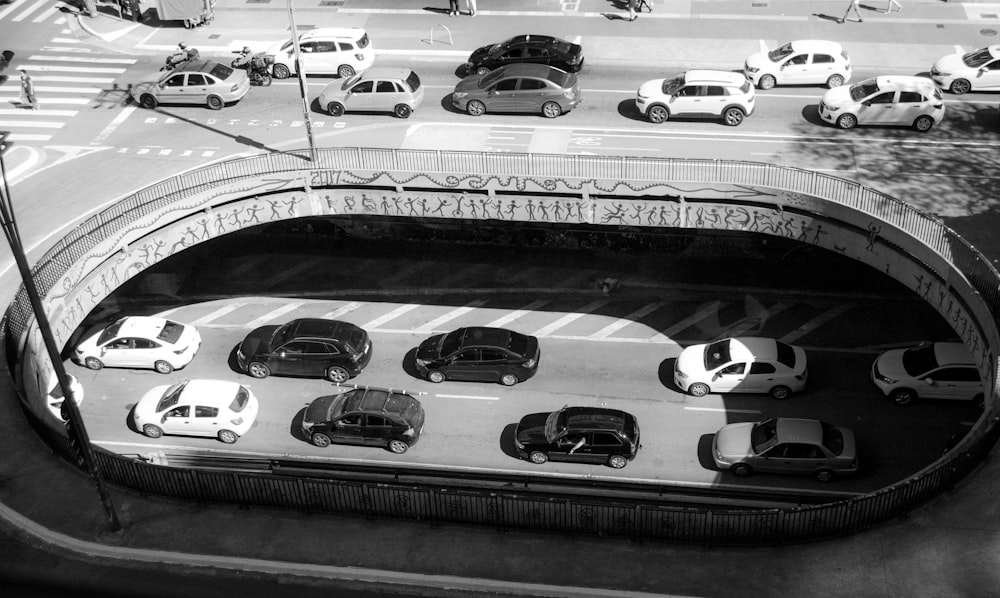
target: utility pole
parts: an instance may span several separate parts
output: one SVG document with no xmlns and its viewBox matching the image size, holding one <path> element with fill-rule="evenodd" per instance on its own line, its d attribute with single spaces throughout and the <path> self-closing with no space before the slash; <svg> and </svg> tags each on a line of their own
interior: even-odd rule
<svg viewBox="0 0 1000 598">
<path fill-rule="evenodd" d="M 300 93 L 303 103 L 303 110 L 311 159 L 314 163 L 318 161 L 318 156 L 314 141 L 310 111 L 307 86 L 307 75 L 301 57 L 297 29 L 295 24 L 294 15 L 293 0 L 286 0 L 288 8 L 289 21 L 292 38 L 296 69 L 300 87 Z"/>
</svg>

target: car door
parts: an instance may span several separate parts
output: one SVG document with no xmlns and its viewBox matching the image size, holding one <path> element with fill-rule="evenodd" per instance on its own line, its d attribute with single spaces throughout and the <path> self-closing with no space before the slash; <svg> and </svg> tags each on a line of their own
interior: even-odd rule
<svg viewBox="0 0 1000 598">
<path fill-rule="evenodd" d="M 508 77 L 496 83 L 487 94 L 486 102 L 488 110 L 499 112 L 504 112 L 517 111 L 518 101 L 518 78 L 514 77 Z"/>
<path fill-rule="evenodd" d="M 307 341 L 299 340 L 293 340 L 286 343 L 276 350 L 273 358 L 268 364 L 272 373 L 288 375 L 302 375 L 306 374 L 308 345 Z"/>
<path fill-rule="evenodd" d="M 333 442 L 343 444 L 364 444 L 363 430 L 364 426 L 364 414 L 360 413 L 349 413 L 331 422 L 327 432 Z"/>
<path fill-rule="evenodd" d="M 370 414 L 366 414 L 362 434 L 363 441 L 365 445 L 374 446 L 385 446 L 389 440 L 392 430 L 392 421 L 388 418 L 381 415 Z"/>
<path fill-rule="evenodd" d="M 727 365 L 716 371 L 709 385 L 713 392 L 746 392 L 743 387 L 747 367 L 747 363 L 743 362 L 735 362 Z"/>
<path fill-rule="evenodd" d="M 895 122 L 896 116 L 895 90 L 878 92 L 871 96 L 860 104 L 858 112 L 858 120 L 859 124 L 887 124 Z"/>
<path fill-rule="evenodd" d="M 476 380 L 479 375 L 478 369 L 480 350 L 476 348 L 467 348 L 455 354 L 446 364 L 442 369 L 448 378 L 454 380 Z"/>
<path fill-rule="evenodd" d="M 133 347 L 131 351 L 134 367 L 150 367 L 158 360 L 163 358 L 164 351 L 162 346 L 154 340 L 144 338 L 135 337 L 130 339 Z"/>
<path fill-rule="evenodd" d="M 918 392 L 919 396 L 925 398 L 963 400 L 970 400 L 983 391 L 983 386 L 976 368 L 969 366 L 952 366 L 940 368 L 924 379 L 925 385 Z"/>
<path fill-rule="evenodd" d="M 187 73 L 175 73 L 164 80 L 160 87 L 157 97 L 158 102 L 169 104 L 185 103 L 189 101 L 185 92 L 186 81 Z"/>
<path fill-rule="evenodd" d="M 401 90 L 396 83 L 390 80 L 380 80 L 376 83 L 370 110 L 385 111 L 392 111 L 395 105 L 404 101 L 403 95 Z"/>
<path fill-rule="evenodd" d="M 751 465 L 757 470 L 763 472 L 800 475 L 804 474 L 808 475 L 824 466 L 827 460 L 826 456 L 819 447 L 808 443 L 802 443 L 787 442 L 778 445 L 767 451 L 764 458 Z"/>
<path fill-rule="evenodd" d="M 972 83 L 974 89 L 981 90 L 1000 90 L 1000 57 L 985 64 L 978 69 L 976 78 Z"/>
<path fill-rule="evenodd" d="M 500 349 L 492 348 L 484 348 L 480 350 L 480 359 L 476 379 L 480 381 L 485 381 L 494 382 L 499 380 L 502 375 L 511 371 L 508 354 Z"/>
<path fill-rule="evenodd" d="M 590 456 L 592 459 L 590 462 L 603 464 L 608 462 L 611 456 L 616 455 L 627 455 L 628 451 L 623 440 L 616 434 L 612 432 L 602 431 L 596 431 L 591 434 L 591 447 Z"/>
<path fill-rule="evenodd" d="M 100 351 L 99 358 L 105 366 L 116 367 L 133 367 L 137 364 L 133 354 L 133 338 L 125 337 L 121 337 L 112 340 L 105 344 Z"/>
<path fill-rule="evenodd" d="M 355 111 L 365 111 L 372 110 L 375 103 L 374 95 L 375 85 L 375 80 L 363 80 L 354 85 L 345 99 L 347 109 Z"/>
<path fill-rule="evenodd" d="M 191 413 L 191 406 L 186 404 L 173 407 L 164 413 L 161 418 L 160 425 L 164 432 L 170 434 L 192 434 L 194 429 Z"/>
<path fill-rule="evenodd" d="M 929 101 L 925 96 L 918 92 L 912 91 L 900 91 L 898 97 L 898 101 L 893 112 L 894 117 L 892 121 L 893 124 L 908 125 L 912 125 L 918 116 L 929 113 L 928 106 Z"/>
<path fill-rule="evenodd" d="M 781 69 L 781 82 L 785 84 L 802 84 L 809 81 L 811 67 L 808 53 L 798 53 L 786 59 L 783 63 Z"/>
<path fill-rule="evenodd" d="M 549 452 L 550 459 L 554 461 L 593 463 L 601 462 L 599 453 L 595 453 L 595 449 L 591 432 L 571 432 L 556 440 L 555 446 Z"/>
<path fill-rule="evenodd" d="M 836 61 L 834 57 L 827 54 L 818 53 L 811 56 L 811 64 L 809 69 L 807 78 L 803 80 L 803 83 L 812 84 L 825 84 L 831 75 L 836 74 Z"/>
<path fill-rule="evenodd" d="M 672 115 L 681 115 L 698 114 L 703 113 L 702 102 L 706 91 L 704 86 L 694 85 L 685 85 L 669 100 L 669 109 Z"/>
<path fill-rule="evenodd" d="M 207 101 L 207 98 L 210 93 L 210 84 L 209 77 L 202 73 L 188 73 L 185 90 L 189 102 L 194 103 L 202 103 Z"/>
<path fill-rule="evenodd" d="M 300 57 L 306 73 L 321 73 L 325 72 L 323 58 L 319 52 L 320 41 L 300 41 L 299 46 Z M 289 45 L 287 52 L 287 58 L 288 62 L 294 65 L 295 56 L 294 51 L 294 45 Z"/>
<path fill-rule="evenodd" d="M 763 393 L 768 392 L 771 388 L 777 384 L 776 379 L 776 375 L 777 369 L 771 362 L 751 362 L 741 390 L 742 392 L 759 392 Z"/>
<path fill-rule="evenodd" d="M 705 95 L 703 101 L 703 109 L 707 110 L 706 114 L 715 115 L 721 115 L 729 100 L 729 96 L 724 86 L 716 85 L 705 86 Z"/>
<path fill-rule="evenodd" d="M 219 415 L 219 408 L 210 406 L 195 404 L 193 408 L 194 415 L 191 421 L 191 425 L 192 433 L 212 437 L 217 436 L 220 426 L 218 415 Z"/>
<path fill-rule="evenodd" d="M 521 111 L 528 112 L 536 112 L 540 111 L 543 104 L 553 98 L 552 89 L 547 82 L 539 79 L 531 78 L 521 78 L 518 91 L 520 98 Z"/>
<path fill-rule="evenodd" d="M 497 59 L 497 64 L 492 68 L 496 68 L 508 64 L 513 64 L 522 62 L 526 54 L 526 49 L 522 47 L 513 47 L 515 48 L 510 48 L 500 54 Z"/>
</svg>

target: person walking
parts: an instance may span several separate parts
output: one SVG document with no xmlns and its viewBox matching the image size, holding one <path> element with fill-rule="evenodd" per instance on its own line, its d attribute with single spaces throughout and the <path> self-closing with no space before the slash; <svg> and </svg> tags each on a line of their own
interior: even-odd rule
<svg viewBox="0 0 1000 598">
<path fill-rule="evenodd" d="M 853 10 L 857 18 L 857 22 L 863 22 L 862 18 L 859 11 L 859 6 L 860 0 L 850 0 L 850 3 L 842 18 L 837 21 L 840 23 L 844 23 L 849 13 Z"/>
<path fill-rule="evenodd" d="M 470 17 L 476 16 L 477 10 L 477 0 L 466 0 L 467 7 Z"/>
<path fill-rule="evenodd" d="M 21 92 L 20 105 L 29 105 L 32 110 L 37 110 L 38 108 L 37 100 L 35 92 L 34 82 L 28 73 L 24 69 L 20 69 L 21 75 L 20 79 L 21 83 Z"/>
<path fill-rule="evenodd" d="M 458 0 L 449 0 L 450 5 L 449 12 L 449 16 L 453 17 L 459 15 L 459 4 Z"/>
<path fill-rule="evenodd" d="M 887 13 L 893 12 L 893 6 L 895 6 L 897 11 L 901 11 L 901 3 L 897 0 L 889 0 L 888 5 L 884 13 L 889 14 Z"/>
<path fill-rule="evenodd" d="M 638 0 L 627 0 L 627 4 L 629 13 L 629 22 L 636 20 L 637 16 L 636 11 Z"/>
<path fill-rule="evenodd" d="M 642 12 L 642 7 L 645 6 L 648 12 L 652 12 L 653 9 L 652 0 L 638 0 L 638 12 Z"/>
</svg>

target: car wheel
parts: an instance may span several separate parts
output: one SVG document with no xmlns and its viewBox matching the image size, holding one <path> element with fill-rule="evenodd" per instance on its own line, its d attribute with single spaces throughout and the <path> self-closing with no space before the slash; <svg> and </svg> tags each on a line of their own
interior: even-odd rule
<svg viewBox="0 0 1000 598">
<path fill-rule="evenodd" d="M 355 69 L 349 65 L 341 65 L 338 69 L 338 76 L 342 78 L 347 78 L 353 76 L 355 73 Z"/>
<path fill-rule="evenodd" d="M 545 117 L 550 118 L 556 118 L 562 114 L 562 109 L 558 103 L 554 102 L 546 102 L 542 107 L 542 113 Z"/>
<path fill-rule="evenodd" d="M 745 113 L 740 108 L 732 107 L 726 110 L 724 114 L 724 121 L 727 126 L 737 126 L 741 124 L 745 117 Z"/>
<path fill-rule="evenodd" d="M 839 128 L 844 129 L 850 129 L 854 128 L 857 124 L 857 118 L 852 114 L 847 113 L 842 115 L 837 119 L 836 123 Z"/>
<path fill-rule="evenodd" d="M 964 79 L 957 79 L 951 83 L 950 89 L 951 93 L 958 95 L 965 94 L 971 90 L 971 84 L 968 80 Z"/>
<path fill-rule="evenodd" d="M 312 433 L 311 440 L 312 444 L 318 447 L 324 448 L 329 446 L 332 442 L 331 438 L 325 434 L 321 433 Z"/>
<path fill-rule="evenodd" d="M 825 469 L 815 472 L 814 476 L 818 481 L 824 483 L 832 481 L 834 477 L 834 474 L 831 470 Z"/>
<path fill-rule="evenodd" d="M 649 108 L 647 112 L 647 119 L 654 124 L 659 124 L 667 121 L 669 117 L 669 113 L 664 106 L 657 105 Z"/>
<path fill-rule="evenodd" d="M 532 451 L 529 456 L 529 460 L 533 463 L 538 465 L 546 463 L 548 461 L 548 457 L 546 453 L 539 451 Z"/>
<path fill-rule="evenodd" d="M 220 110 L 223 108 L 224 104 L 223 100 L 218 96 L 208 96 L 207 105 L 210 109 L 215 110 Z"/>
<path fill-rule="evenodd" d="M 613 468 L 618 469 L 624 468 L 627 465 L 628 461 L 624 456 L 620 455 L 614 455 L 609 458 L 608 465 Z"/>
<path fill-rule="evenodd" d="M 233 444 L 237 441 L 239 437 L 236 433 L 226 429 L 218 431 L 218 438 L 222 443 L 229 444 Z"/>
<path fill-rule="evenodd" d="M 94 370 L 99 370 L 104 367 L 102 362 L 98 359 L 94 357 L 89 357 L 85 359 L 84 365 L 89 369 Z"/>
<path fill-rule="evenodd" d="M 480 116 L 486 112 L 486 108 L 483 102 L 477 100 L 473 100 L 468 103 L 466 109 L 469 114 L 475 116 Z"/>
<path fill-rule="evenodd" d="M 446 377 L 444 373 L 440 371 L 430 371 L 427 376 L 428 380 L 434 383 L 440 383 L 445 381 Z"/>
<path fill-rule="evenodd" d="M 269 376 L 271 374 L 268 366 L 259 362 L 251 362 L 247 368 L 247 373 L 252 377 L 261 379 Z"/>
<path fill-rule="evenodd" d="M 710 393 L 710 389 L 707 384 L 701 383 L 696 383 L 689 386 L 688 392 L 692 395 L 697 397 L 701 397 L 706 395 Z"/>
<path fill-rule="evenodd" d="M 157 107 L 158 103 L 156 98 L 150 94 L 143 94 L 140 98 L 140 103 L 141 107 L 148 109 L 154 109 Z"/>
<path fill-rule="evenodd" d="M 889 398 L 898 405 L 907 405 L 917 398 L 915 391 L 907 388 L 899 388 L 892 391 Z"/>
<path fill-rule="evenodd" d="M 844 85 L 844 80 L 843 76 L 839 75 L 833 75 L 828 78 L 826 85 L 830 89 Z"/>
<path fill-rule="evenodd" d="M 330 102 L 327 106 L 327 111 L 331 116 L 338 117 L 342 116 L 345 112 L 345 106 L 339 102 Z"/>
<path fill-rule="evenodd" d="M 479 67 L 475 69 L 475 74 L 480 75 L 484 75 L 489 72 L 490 72 L 490 69 L 484 66 L 479 66 Z"/>
<path fill-rule="evenodd" d="M 923 133 L 927 132 L 931 130 L 934 124 L 933 118 L 927 115 L 922 115 L 915 120 L 913 124 L 913 128 L 917 131 Z"/>
<path fill-rule="evenodd" d="M 730 470 L 735 476 L 740 477 L 747 477 L 753 474 L 753 469 L 748 465 L 743 463 L 739 463 L 732 466 Z"/>
<path fill-rule="evenodd" d="M 518 378 L 513 374 L 504 374 L 500 379 L 501 384 L 508 386 L 512 386 L 518 383 Z"/>
<path fill-rule="evenodd" d="M 161 374 L 169 374 L 173 372 L 174 368 L 171 364 L 163 360 L 159 360 L 154 363 L 154 370 Z"/>
<path fill-rule="evenodd" d="M 405 119 L 411 115 L 412 111 L 411 107 L 405 104 L 398 104 L 394 109 L 394 113 L 398 118 Z"/>
<path fill-rule="evenodd" d="M 758 87 L 763 90 L 770 90 L 775 86 L 776 82 L 775 77 L 768 74 L 761 77 L 758 83 Z"/>
<path fill-rule="evenodd" d="M 331 366 L 326 372 L 326 379 L 334 383 L 339 384 L 347 381 L 350 377 L 349 372 L 344 368 L 337 366 Z"/>
<path fill-rule="evenodd" d="M 142 431 L 144 435 L 150 438 L 160 438 L 163 434 L 162 429 L 155 425 L 151 424 L 147 424 L 143 426 Z"/>
<path fill-rule="evenodd" d="M 282 64 L 275 64 L 272 68 L 272 74 L 274 78 L 279 79 L 285 79 L 289 77 L 291 73 L 288 67 Z"/>
<path fill-rule="evenodd" d="M 264 74 L 261 78 L 261 85 L 266 87 L 271 85 L 272 83 L 272 77 L 269 75 Z"/>
<path fill-rule="evenodd" d="M 786 386 L 780 385 L 771 389 L 769 393 L 772 398 L 779 400 L 783 400 L 788 398 L 791 394 L 791 390 Z"/>
<path fill-rule="evenodd" d="M 387 445 L 388 450 L 396 454 L 403 454 L 408 450 L 409 446 L 406 442 L 399 440 L 390 440 Z"/>
</svg>

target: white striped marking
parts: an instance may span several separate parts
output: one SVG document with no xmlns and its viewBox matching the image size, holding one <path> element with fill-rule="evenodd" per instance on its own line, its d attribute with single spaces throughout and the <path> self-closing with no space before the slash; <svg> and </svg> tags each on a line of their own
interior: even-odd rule
<svg viewBox="0 0 1000 598">
<path fill-rule="evenodd" d="M 537 300 L 530 303 L 523 308 L 511 312 L 485 325 L 487 327 L 502 327 L 527 314 L 539 309 L 550 302 L 549 300 Z"/>
<path fill-rule="evenodd" d="M 832 308 L 803 324 L 793 331 L 781 338 L 782 342 L 791 343 L 796 341 L 800 338 L 824 324 L 838 317 L 848 310 L 849 306 L 843 305 L 839 305 Z"/>
<path fill-rule="evenodd" d="M 291 279 L 297 276 L 303 272 L 312 268 L 317 264 L 321 262 L 323 258 L 316 257 L 300 262 L 294 266 L 283 270 L 277 274 L 267 279 L 259 282 L 264 287 L 269 287 Z M 160 150 L 160 155 L 164 155 L 164 150 Z"/>
<path fill-rule="evenodd" d="M 691 411 L 713 412 L 724 413 L 734 413 L 757 414 L 763 413 L 761 411 L 757 410 L 734 409 L 702 407 L 695 407 L 685 406 L 684 409 Z"/>
<path fill-rule="evenodd" d="M 665 305 L 665 303 L 660 302 L 649 304 L 623 317 L 601 329 L 590 336 L 591 339 L 596 340 L 605 339 L 615 332 L 633 323 L 637 322 L 643 317 Z"/>
<path fill-rule="evenodd" d="M 18 70 L 28 70 L 34 72 L 61 72 L 84 73 L 119 74 L 126 72 L 126 68 L 106 67 L 81 67 L 73 66 L 51 65 L 23 64 L 18 66 Z"/>
<path fill-rule="evenodd" d="M 398 317 L 421 306 L 418 304 L 405 304 L 386 314 L 368 322 L 360 327 L 366 329 L 376 328 L 382 324 Z"/>
<path fill-rule="evenodd" d="M 30 118 L 36 116 L 65 116 L 69 117 L 76 116 L 78 112 L 77 110 L 30 110 L 20 108 L 16 109 L 0 109 L 0 116 L 24 116 Z"/>
<path fill-rule="evenodd" d="M 21 127 L 36 128 L 59 129 L 64 127 L 65 123 L 46 121 L 36 122 L 38 121 L 0 121 L 0 127 Z"/>
<path fill-rule="evenodd" d="M 462 316 L 485 304 L 486 300 L 478 299 L 470 302 L 464 306 L 456 308 L 435 319 L 430 321 L 415 329 L 414 332 L 419 333 L 427 333 L 437 329 L 437 327 Z"/>
<path fill-rule="evenodd" d="M 789 305 L 782 303 L 778 303 L 764 311 L 761 315 L 756 315 L 747 317 L 739 324 L 728 329 L 725 334 L 728 337 L 734 337 L 739 336 L 765 323 L 767 319 L 787 309 Z"/>
<path fill-rule="evenodd" d="M 41 14 L 33 19 L 32 23 L 39 23 L 43 21 L 51 16 L 61 7 L 58 5 L 62 3 L 58 3 L 52 5 L 45 11 Z"/>
<path fill-rule="evenodd" d="M 359 302 L 351 302 L 321 316 L 321 318 L 328 319 L 337 319 L 361 307 L 363 305 Z"/>
<path fill-rule="evenodd" d="M 33 76 L 32 79 L 37 82 L 41 81 L 48 82 L 81 83 L 114 83 L 114 78 L 75 77 L 67 76 Z"/>
<path fill-rule="evenodd" d="M 50 98 L 38 99 L 38 105 L 55 104 L 64 104 L 85 105 L 90 103 L 92 99 L 82 98 Z M 19 103 L 20 98 L 16 96 L 0 96 L 0 103 L 10 103 L 12 104 Z M 40 90 L 42 88 L 35 88 Z"/>
<path fill-rule="evenodd" d="M 304 304 L 298 301 L 297 303 L 291 303 L 279 306 L 279 307 L 247 323 L 247 327 L 251 328 L 255 328 L 277 319 L 281 316 L 289 312 L 298 309 Z"/>
<path fill-rule="evenodd" d="M 11 141 L 23 142 L 32 141 L 48 141 L 52 139 L 51 135 L 16 133 L 12 133 L 7 137 Z"/>
<path fill-rule="evenodd" d="M 698 311 L 663 331 L 654 338 L 658 339 L 660 338 L 667 339 L 711 315 L 711 314 L 716 313 L 729 304 L 729 302 L 713 301 L 700 309 Z"/>
<path fill-rule="evenodd" d="M 544 337 L 557 330 L 607 304 L 607 300 L 599 300 L 591 303 L 581 308 L 577 312 L 564 315 L 564 316 L 534 332 L 532 335 L 538 337 Z"/>
<path fill-rule="evenodd" d="M 27 60 L 32 60 L 56 62 L 77 62 L 86 63 L 109 64 L 122 64 L 131 65 L 136 63 L 137 59 L 115 58 L 89 57 L 71 56 L 46 55 L 30 55 Z M 125 69 L 121 69 L 123 72 Z"/>
<path fill-rule="evenodd" d="M 29 16 L 34 12 L 46 4 L 47 0 L 39 0 L 39 1 L 12 19 L 10 19 L 14 22 L 18 22 L 23 20 Z"/>
<path fill-rule="evenodd" d="M 428 261 L 421 261 L 409 267 L 405 266 L 398 271 L 397 273 L 382 280 L 381 283 L 384 286 L 389 286 L 401 280 L 414 273 L 428 268 L 433 265 L 438 265 L 438 262 Z"/>
<path fill-rule="evenodd" d="M 191 325 L 195 326 L 207 324 L 227 314 L 245 306 L 246 303 L 230 303 L 192 322 Z"/>
<path fill-rule="evenodd" d="M 494 401 L 499 400 L 499 397 L 484 396 L 470 395 L 462 395 L 440 394 L 435 394 L 436 397 L 443 398 L 465 399 L 478 400 L 487 400 Z"/>
<path fill-rule="evenodd" d="M 138 107 L 134 105 L 125 107 L 91 142 L 93 144 L 100 144 L 116 130 Z"/>
</svg>

